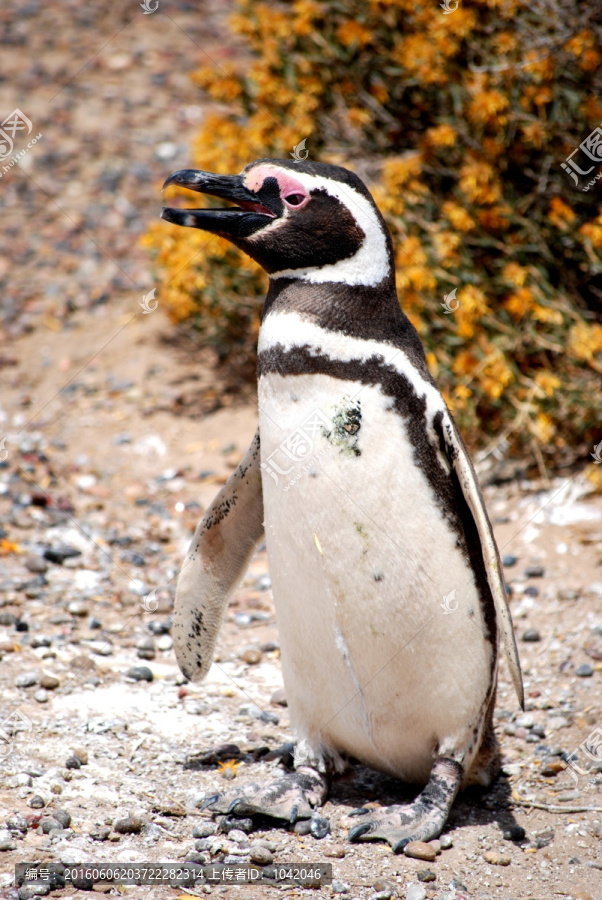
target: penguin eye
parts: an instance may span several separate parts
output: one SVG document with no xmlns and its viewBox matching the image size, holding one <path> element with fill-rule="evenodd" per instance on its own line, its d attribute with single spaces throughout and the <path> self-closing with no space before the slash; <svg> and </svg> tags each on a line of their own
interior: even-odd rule
<svg viewBox="0 0 602 900">
<path fill-rule="evenodd" d="M 292 207 L 296 207 L 301 205 L 305 199 L 305 196 L 301 194 L 294 194 L 287 195 L 284 199 L 287 204 Z"/>
</svg>

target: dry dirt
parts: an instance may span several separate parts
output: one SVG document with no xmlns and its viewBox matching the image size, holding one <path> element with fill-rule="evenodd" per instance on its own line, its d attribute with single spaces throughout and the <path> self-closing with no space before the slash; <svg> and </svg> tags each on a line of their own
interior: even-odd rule
<svg viewBox="0 0 602 900">
<path fill-rule="evenodd" d="M 164 175 L 188 164 L 187 147 L 203 109 L 188 75 L 207 51 L 215 60 L 230 55 L 221 11 L 180 1 L 145 17 L 137 5 L 63 2 L 57 9 L 11 1 L 0 13 L 4 36 L 0 106 L 3 116 L 19 106 L 45 137 L 0 182 L 5 252 L 0 258 L 0 300 L 5 336 L 0 356 L 2 382 L 0 472 L 0 709 L 4 732 L 0 739 L 0 896 L 15 898 L 14 863 L 178 861 L 196 849 L 192 829 L 212 821 L 201 802 L 217 788 L 270 778 L 280 764 L 263 753 L 291 740 L 286 707 L 270 702 L 282 683 L 266 556 L 260 549 L 230 606 L 212 670 L 203 685 L 186 685 L 176 666 L 168 632 L 175 578 L 196 521 L 244 452 L 256 427 L 254 405 L 224 396 L 196 337 L 174 329 L 160 310 L 144 315 L 139 302 L 153 285 L 149 263 L 135 242 L 160 205 L 159 186 Z M 506 567 L 527 695 L 526 714 L 520 714 L 504 667 L 501 674 L 496 720 L 505 770 L 491 793 L 468 792 L 458 799 L 445 832 L 453 842 L 430 863 L 395 855 L 383 844 L 348 845 L 349 811 L 367 802 L 386 803 L 412 795 L 392 781 L 356 767 L 336 781 L 324 811 L 333 832 L 323 840 L 278 829 L 253 832 L 276 862 L 332 862 L 336 889 L 343 897 L 480 898 L 602 898 L 602 797 L 600 748 L 602 655 L 602 499 L 590 477 L 592 470 L 544 483 L 513 480 L 484 489 L 490 514 Z M 234 782 L 224 780 L 216 764 L 187 769 L 187 761 L 225 743 L 238 745 L 241 762 Z M 237 898 L 332 896 L 334 889 L 233 887 L 197 889 Z M 232 852 L 237 842 L 224 834 L 206 839 L 196 851 L 215 861 Z M 185 889 L 123 886 L 118 893 L 131 898 L 176 898 Z M 115 827 L 126 815 L 139 820 L 137 834 L 119 834 Z M 125 674 L 135 666 L 149 666 L 153 681 L 135 681 Z M 503 836 L 513 824 L 525 828 L 525 839 L 511 841 Z M 68 886 L 52 896 L 79 897 L 86 893 Z M 61 809 L 71 814 L 68 828 L 51 815 Z M 53 562 L 66 546 L 79 554 Z"/>
</svg>

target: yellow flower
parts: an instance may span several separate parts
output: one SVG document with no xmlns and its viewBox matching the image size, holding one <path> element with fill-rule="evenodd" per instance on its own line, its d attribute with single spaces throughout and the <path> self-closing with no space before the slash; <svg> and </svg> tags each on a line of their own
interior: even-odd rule
<svg viewBox="0 0 602 900">
<path fill-rule="evenodd" d="M 425 139 L 427 143 L 435 147 L 446 147 L 455 145 L 457 136 L 457 132 L 455 128 L 448 124 L 442 124 L 426 130 Z"/>
<path fill-rule="evenodd" d="M 484 125 L 494 122 L 499 125 L 504 125 L 507 120 L 506 116 L 502 114 L 508 109 L 509 103 L 508 98 L 496 90 L 492 90 L 486 91 L 478 91 L 468 107 L 467 113 L 469 117 L 473 122 Z"/>
<path fill-rule="evenodd" d="M 534 122 L 522 125 L 521 129 L 526 143 L 538 149 L 542 148 L 546 135 L 546 131 L 543 125 L 538 121 L 534 121 Z"/>
<path fill-rule="evenodd" d="M 503 303 L 504 308 L 516 319 L 520 319 L 531 309 L 533 300 L 532 290 L 523 287 L 508 296 Z"/>
<path fill-rule="evenodd" d="M 510 262 L 503 268 L 502 275 L 503 279 L 516 287 L 522 287 L 524 284 L 528 276 L 528 270 L 525 268 L 514 262 Z"/>
<path fill-rule="evenodd" d="M 532 315 L 535 320 L 544 323 L 551 323 L 555 325 L 563 325 L 563 318 L 562 313 L 558 310 L 535 303 L 532 310 Z"/>
<path fill-rule="evenodd" d="M 355 20 L 350 19 L 342 23 L 337 29 L 336 34 L 338 39 L 343 46 L 349 47 L 355 44 L 359 47 L 363 47 L 373 40 L 374 36 L 372 32 L 360 23 Z"/>
<path fill-rule="evenodd" d="M 530 428 L 537 440 L 541 443 L 546 444 L 550 442 L 556 433 L 556 428 L 550 416 L 542 412 L 538 412 L 535 419 L 530 422 Z"/>
<path fill-rule="evenodd" d="M 468 214 L 464 208 L 452 201 L 446 201 L 442 206 L 442 212 L 448 219 L 455 229 L 466 232 L 472 229 L 476 223 Z"/>
<path fill-rule="evenodd" d="M 602 325 L 596 324 L 589 324 L 584 321 L 581 321 L 572 326 L 569 332 L 568 339 L 569 348 L 577 358 L 586 361 L 592 361 L 594 355 L 602 350 Z"/>
<path fill-rule="evenodd" d="M 551 398 L 556 390 L 561 385 L 561 381 L 557 376 L 546 370 L 541 370 L 536 373 L 535 382 L 544 392 L 548 398 Z"/>
<path fill-rule="evenodd" d="M 461 166 L 459 186 L 463 193 L 472 201 L 479 204 L 492 204 L 497 202 L 501 195 L 501 186 L 492 167 L 488 163 L 472 159 Z"/>
<path fill-rule="evenodd" d="M 442 262 L 457 259 L 456 251 L 462 240 L 459 235 L 449 231 L 441 231 L 433 235 L 432 240 L 437 255 Z"/>
<path fill-rule="evenodd" d="M 567 230 L 576 217 L 576 215 L 570 207 L 562 200 L 558 197 L 554 197 L 550 203 L 550 210 L 548 213 L 548 218 L 558 229 Z"/>
</svg>

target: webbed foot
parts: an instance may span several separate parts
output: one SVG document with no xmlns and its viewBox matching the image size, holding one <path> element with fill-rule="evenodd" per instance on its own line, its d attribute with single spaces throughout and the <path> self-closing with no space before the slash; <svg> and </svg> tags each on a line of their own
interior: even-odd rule
<svg viewBox="0 0 602 900">
<path fill-rule="evenodd" d="M 386 840 L 397 854 L 411 841 L 429 841 L 439 836 L 445 824 L 450 810 L 459 788 L 463 773 L 463 767 L 454 760 L 446 758 L 438 758 L 434 764 L 428 784 L 412 804 L 400 806 L 396 805 L 376 810 L 372 810 L 354 827 L 349 831 L 348 837 L 351 842 L 366 840 Z M 369 811 L 360 809 L 359 814 Z"/>
<path fill-rule="evenodd" d="M 327 778 L 312 768 L 304 766 L 263 786 L 252 783 L 241 788 L 214 795 L 203 802 L 203 808 L 210 808 L 212 812 L 238 816 L 250 816 L 258 814 L 288 821 L 293 824 L 299 820 L 312 818 L 315 809 L 324 803 L 328 790 Z"/>
</svg>

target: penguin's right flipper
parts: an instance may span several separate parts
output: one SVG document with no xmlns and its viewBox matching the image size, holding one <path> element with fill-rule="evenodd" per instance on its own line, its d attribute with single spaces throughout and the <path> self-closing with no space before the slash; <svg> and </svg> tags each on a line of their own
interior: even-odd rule
<svg viewBox="0 0 602 900">
<path fill-rule="evenodd" d="M 349 831 L 348 837 L 351 842 L 373 840 L 386 840 L 396 853 L 401 852 L 406 845 L 412 841 L 429 841 L 438 837 L 443 829 L 460 786 L 464 770 L 461 764 L 449 758 L 438 757 L 435 761 L 428 784 L 420 794 L 412 803 L 405 805 L 396 805 L 374 810 L 359 810 L 357 814 L 365 814 L 359 824 Z"/>
<path fill-rule="evenodd" d="M 258 430 L 244 458 L 218 494 L 197 527 L 179 577 L 176 591 L 173 633 L 176 658 L 183 673 L 188 679 L 197 681 L 205 677 L 212 663 L 216 639 L 230 595 L 245 572 L 254 549 L 263 534 L 263 508 L 259 436 Z"/>
<path fill-rule="evenodd" d="M 316 807 L 321 806 L 325 801 L 328 791 L 328 781 L 325 775 L 308 766 L 304 766 L 293 772 L 288 773 L 261 787 L 254 783 L 208 798 L 202 808 L 210 808 L 212 812 L 245 817 L 258 814 L 287 821 L 293 824 L 299 820 L 312 818 Z"/>
</svg>

